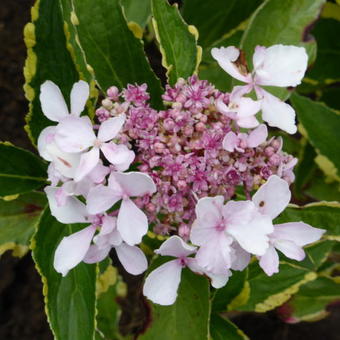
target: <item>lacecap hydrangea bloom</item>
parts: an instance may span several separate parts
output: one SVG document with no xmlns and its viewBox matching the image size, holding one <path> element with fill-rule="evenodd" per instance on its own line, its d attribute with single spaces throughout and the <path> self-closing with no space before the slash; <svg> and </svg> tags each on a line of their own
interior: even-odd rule
<svg viewBox="0 0 340 340">
<path fill-rule="evenodd" d="M 71 102 L 69 111 L 59 88 L 49 80 L 41 86 L 40 100 L 43 112 L 53 123 L 41 132 L 38 142 L 38 149 L 41 156 L 49 162 L 48 177 L 51 183 L 45 188 L 52 215 L 62 223 L 87 223 L 86 227 L 62 240 L 55 252 L 54 268 L 64 276 L 80 262 L 93 263 L 102 261 L 113 248 L 126 271 L 134 275 L 143 273 L 148 267 L 147 258 L 138 246 L 149 229 L 167 238 L 155 253 L 175 258 L 150 272 L 145 281 L 144 294 L 153 302 L 165 305 L 175 303 L 182 270 L 186 266 L 195 273 L 209 277 L 213 287 L 219 288 L 225 285 L 234 270 L 244 270 L 253 255 L 259 259 L 259 264 L 269 276 L 279 271 L 278 251 L 299 262 L 305 255 L 302 247 L 320 239 L 324 231 L 301 222 L 273 225 L 273 219 L 281 213 L 290 201 L 289 185 L 294 181 L 293 169 L 298 160 L 282 150 L 283 142 L 281 137 L 268 138 L 267 125 L 260 123 L 256 114 L 261 111 L 264 122 L 293 134 L 296 130 L 294 109 L 262 88 L 267 85 L 285 87 L 299 85 L 307 66 L 307 55 L 302 47 L 276 45 L 268 48 L 257 47 L 253 58 L 254 70 L 250 73 L 240 61 L 240 51 L 234 47 L 212 49 L 212 55 L 226 72 L 247 85 L 234 87 L 230 93 L 221 92 L 208 82 L 195 76 L 178 80 L 174 86 L 167 85 L 163 96 L 164 110 L 156 110 L 150 106 L 147 85 L 129 84 L 124 90 L 111 86 L 96 113 L 97 122 L 93 123 L 87 116 L 82 115 L 89 93 L 88 84 L 83 81 L 75 83 L 70 94 Z M 256 93 L 257 101 L 247 96 L 253 89 Z"/>
</svg>

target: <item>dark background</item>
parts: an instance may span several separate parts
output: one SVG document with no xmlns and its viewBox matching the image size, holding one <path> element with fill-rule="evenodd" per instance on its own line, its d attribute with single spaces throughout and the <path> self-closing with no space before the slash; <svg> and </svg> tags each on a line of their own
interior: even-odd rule
<svg viewBox="0 0 340 340">
<path fill-rule="evenodd" d="M 33 0 L 1 0 L 0 13 L 0 140 L 7 140 L 18 146 L 33 150 L 23 128 L 24 124 L 24 117 L 28 109 L 22 88 L 24 81 L 22 71 L 26 54 L 22 33 L 24 25 L 30 20 L 30 8 L 33 4 Z M 0 340 L 48 340 L 53 339 L 47 323 L 43 305 L 42 290 L 42 285 L 31 258 L 30 253 L 21 259 L 13 258 L 9 251 L 0 258 Z M 302 323 L 294 325 L 289 325 L 282 322 L 274 311 L 266 314 L 246 314 L 234 316 L 233 321 L 253 340 L 298 340 L 302 339 L 315 340 L 340 340 L 340 306 L 333 306 L 329 317 L 321 321 L 313 323 Z M 125 301 L 122 307 L 128 306 Z"/>
</svg>

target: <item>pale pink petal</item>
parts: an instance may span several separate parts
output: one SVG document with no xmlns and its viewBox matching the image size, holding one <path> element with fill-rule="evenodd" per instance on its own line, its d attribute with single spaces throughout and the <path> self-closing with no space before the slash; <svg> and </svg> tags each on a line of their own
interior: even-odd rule
<svg viewBox="0 0 340 340">
<path fill-rule="evenodd" d="M 122 114 L 116 117 L 110 118 L 101 123 L 98 133 L 98 139 L 103 142 L 105 142 L 111 140 L 115 138 L 122 128 L 125 122 L 126 117 L 125 114 Z"/>
<path fill-rule="evenodd" d="M 132 200 L 128 199 L 123 199 L 121 205 L 118 215 L 117 224 L 117 228 L 121 235 L 123 240 L 128 244 L 131 245 L 139 244 L 141 241 L 143 236 L 147 233 L 148 227 L 148 223 L 147 218 L 144 212 L 139 208 L 135 204 Z"/>
<path fill-rule="evenodd" d="M 55 140 L 59 148 L 64 151 L 73 153 L 76 152 L 81 152 L 85 150 L 94 144 L 96 137 L 93 131 L 92 124 L 88 116 L 80 117 L 70 116 L 65 118 L 57 125 L 56 130 Z"/>
<path fill-rule="evenodd" d="M 260 99 L 256 101 L 248 97 L 242 97 L 236 102 L 235 102 L 238 106 L 237 113 L 238 119 L 243 118 L 254 116 L 255 114 L 261 110 L 261 107 L 262 103 Z"/>
<path fill-rule="evenodd" d="M 257 191 L 253 197 L 252 200 L 257 207 L 261 213 L 269 216 L 273 219 L 277 217 L 287 206 L 291 198 L 291 194 L 290 192 L 288 183 L 286 181 L 275 175 L 269 177 L 266 183 L 261 186 Z"/>
<path fill-rule="evenodd" d="M 279 271 L 279 257 L 274 247 L 270 246 L 267 250 L 266 253 L 262 256 L 260 258 L 259 264 L 260 266 L 268 276 L 272 276 L 274 273 L 278 273 Z"/>
<path fill-rule="evenodd" d="M 117 202 L 121 199 L 121 196 L 109 187 L 101 185 L 98 185 L 90 190 L 87 197 L 87 209 L 89 213 L 94 215 L 100 213 L 102 213 L 109 209 Z"/>
<path fill-rule="evenodd" d="M 266 48 L 263 46 L 256 45 L 255 50 L 253 57 L 253 67 L 255 71 L 260 67 L 262 66 L 265 59 L 266 52 Z"/>
<path fill-rule="evenodd" d="M 246 251 L 242 248 L 240 247 L 238 243 L 235 242 L 231 245 L 234 250 L 233 254 L 232 261 L 231 269 L 241 271 L 245 269 L 248 265 L 250 261 L 251 257 L 251 255 Z"/>
<path fill-rule="evenodd" d="M 258 126 L 259 125 L 259 121 L 257 120 L 255 116 L 251 116 L 247 117 L 238 117 L 236 118 L 237 124 L 239 127 L 246 128 L 254 128 Z"/>
<path fill-rule="evenodd" d="M 147 260 L 144 254 L 141 249 L 135 246 L 131 246 L 125 243 L 123 243 L 115 248 L 119 260 L 127 272 L 133 275 L 138 275 L 142 273 L 146 270 L 148 265 Z"/>
<path fill-rule="evenodd" d="M 99 150 L 97 147 L 93 147 L 90 151 L 86 152 L 81 155 L 79 164 L 75 173 L 75 175 L 74 180 L 78 182 L 82 180 L 87 175 L 98 165 L 99 159 Z"/>
<path fill-rule="evenodd" d="M 102 144 L 101 149 L 105 157 L 111 164 L 115 165 L 116 169 L 119 171 L 123 171 L 127 170 L 133 161 L 135 157 L 135 155 L 133 151 L 129 149 L 126 145 L 118 145 L 112 142 L 108 143 L 106 143 Z"/>
<path fill-rule="evenodd" d="M 56 271 L 62 274 L 62 276 L 66 276 L 69 270 L 70 270 L 79 264 L 84 258 L 90 246 L 90 244 L 96 229 L 92 225 L 69 236 L 63 238 L 56 250 L 54 258 L 54 267 Z"/>
<path fill-rule="evenodd" d="M 248 137 L 247 142 L 248 146 L 253 148 L 258 146 L 266 141 L 268 135 L 268 131 L 266 125 L 264 124 L 262 124 L 259 126 L 250 133 Z"/>
<path fill-rule="evenodd" d="M 216 102 L 216 107 L 217 111 L 218 111 L 223 114 L 227 115 L 229 117 L 234 119 L 235 113 L 230 111 L 235 111 L 230 109 L 229 108 L 222 100 L 218 99 Z"/>
<path fill-rule="evenodd" d="M 40 92 L 40 101 L 42 110 L 45 116 L 49 119 L 53 121 L 57 122 L 64 118 L 68 116 L 69 112 L 63 96 L 58 86 L 51 81 L 47 80 L 41 85 Z"/>
<path fill-rule="evenodd" d="M 325 230 L 317 228 L 312 227 L 306 223 L 300 222 L 292 222 L 288 223 L 280 224 L 274 226 L 274 230 L 273 237 L 277 240 L 286 240 L 293 241 L 296 245 L 300 246 L 304 246 L 311 243 L 318 241 L 322 236 L 325 232 Z"/>
<path fill-rule="evenodd" d="M 263 96 L 262 103 L 262 117 L 264 121 L 268 123 L 269 126 L 280 128 L 290 134 L 296 133 L 297 129 L 295 122 L 295 112 L 293 108 L 289 105 L 278 98 L 272 95 L 268 92 L 263 90 L 262 92 Z"/>
<path fill-rule="evenodd" d="M 164 305 L 170 305 L 176 302 L 177 295 L 177 291 L 180 283 L 182 267 L 177 260 L 173 260 L 164 264 L 157 268 L 148 275 L 145 281 L 143 289 L 143 293 L 148 299 L 157 304 Z"/>
<path fill-rule="evenodd" d="M 226 232 L 233 236 L 235 239 L 244 250 L 250 253 L 261 256 L 265 253 L 269 245 L 269 239 L 267 235 L 273 231 L 273 227 L 271 219 L 269 216 L 263 215 L 257 212 L 256 206 L 250 201 L 230 201 L 225 205 L 224 214 L 227 227 Z"/>
<path fill-rule="evenodd" d="M 163 242 L 159 249 L 155 250 L 155 253 L 159 254 L 163 256 L 185 257 L 186 257 L 196 252 L 196 247 L 191 246 L 187 244 L 178 236 L 171 236 L 170 238 Z"/>
<path fill-rule="evenodd" d="M 111 249 L 111 246 L 103 247 L 104 248 L 99 247 L 96 245 L 91 245 L 88 250 L 83 260 L 83 262 L 91 264 L 100 262 L 105 259 L 108 255 Z"/>
<path fill-rule="evenodd" d="M 116 217 L 115 217 L 107 215 L 102 218 L 102 224 L 99 235 L 101 236 L 106 235 L 112 232 L 116 227 Z"/>
<path fill-rule="evenodd" d="M 96 184 L 99 184 L 103 182 L 105 178 L 110 172 L 110 168 L 106 166 L 105 167 L 100 159 L 99 161 L 95 168 L 88 174 L 88 179 L 89 177 L 90 181 Z"/>
<path fill-rule="evenodd" d="M 234 86 L 231 93 L 230 94 L 230 102 L 238 102 L 240 98 L 241 98 L 245 95 L 251 92 L 253 88 L 253 85 L 251 84 L 245 84 L 247 85 L 238 86 Z"/>
<path fill-rule="evenodd" d="M 47 148 L 48 145 L 54 142 L 55 128 L 55 126 L 49 126 L 42 130 L 38 138 L 37 145 L 38 151 L 40 156 L 43 158 L 48 161 L 52 161 L 54 159 L 53 158 L 48 151 Z"/>
<path fill-rule="evenodd" d="M 84 81 L 81 80 L 73 84 L 70 97 L 71 107 L 71 114 L 76 116 L 80 116 L 81 113 L 84 109 L 87 100 L 89 96 L 89 85 Z"/>
<path fill-rule="evenodd" d="M 281 240 L 275 240 L 274 243 L 275 248 L 281 251 L 286 257 L 299 261 L 303 260 L 305 257 L 305 253 L 302 247 L 298 246 L 293 242 L 295 241 Z"/>
<path fill-rule="evenodd" d="M 49 203 L 49 208 L 50 206 L 51 213 L 59 222 L 64 223 L 79 223 L 86 222 L 86 218 L 87 214 L 86 208 L 84 204 L 76 198 L 72 196 L 68 196 L 65 200 L 65 204 L 61 206 L 58 205 L 56 198 L 56 193 L 58 188 L 48 186 L 43 190 L 46 192 Z"/>
<path fill-rule="evenodd" d="M 232 131 L 229 131 L 224 138 L 222 143 L 223 147 L 226 151 L 233 152 L 238 145 L 239 139 L 236 134 Z"/>
<path fill-rule="evenodd" d="M 286 45 L 287 46 L 278 44 L 270 47 L 261 52 L 262 55 L 258 58 L 261 62 L 256 61 L 257 66 L 256 69 L 256 75 L 255 82 L 260 85 L 285 87 L 292 86 L 296 86 L 300 84 L 307 68 L 308 58 L 305 48 L 301 47 Z"/>
<path fill-rule="evenodd" d="M 217 289 L 224 287 L 227 283 L 229 279 L 229 278 L 232 274 L 232 273 L 229 269 L 226 274 L 223 274 L 217 275 L 213 273 L 209 272 L 205 272 L 205 273 L 211 280 L 211 286 Z"/>
<path fill-rule="evenodd" d="M 213 48 L 211 51 L 212 57 L 217 61 L 221 68 L 223 68 L 228 74 L 234 78 L 247 83 L 248 82 L 250 81 L 249 76 L 250 75 L 243 75 L 238 68 L 234 62 L 239 58 L 240 52 L 237 48 L 233 46 L 231 46 L 227 47 Z"/>
<path fill-rule="evenodd" d="M 232 238 L 225 235 L 223 231 L 211 238 L 199 248 L 195 257 L 198 265 L 204 269 L 204 271 L 208 271 L 214 274 L 219 275 L 225 275 L 228 271 L 231 265 L 232 247 L 231 249 Z"/>
<path fill-rule="evenodd" d="M 113 172 L 111 175 L 121 187 L 126 195 L 133 197 L 142 196 L 146 194 L 152 194 L 156 192 L 156 187 L 154 182 L 150 176 L 144 173 L 138 172 L 120 173 L 122 172 Z"/>
<path fill-rule="evenodd" d="M 118 230 L 114 230 L 113 232 L 108 235 L 108 243 L 111 245 L 115 247 L 120 245 L 123 241 L 123 240 Z"/>
</svg>

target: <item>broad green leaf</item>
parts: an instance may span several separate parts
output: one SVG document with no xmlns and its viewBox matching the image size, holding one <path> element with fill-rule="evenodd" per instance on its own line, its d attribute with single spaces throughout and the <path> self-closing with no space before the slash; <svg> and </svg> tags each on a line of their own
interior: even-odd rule
<svg viewBox="0 0 340 340">
<path fill-rule="evenodd" d="M 182 13 L 185 20 L 189 23 L 197 27 L 199 34 L 199 43 L 204 47 L 210 46 L 228 32 L 236 27 L 243 21 L 249 17 L 254 10 L 258 7 L 262 0 L 215 0 L 214 2 L 197 0 L 187 0 L 184 1 Z"/>
<path fill-rule="evenodd" d="M 212 340 L 245 340 L 249 339 L 238 327 L 229 320 L 217 314 L 213 314 L 211 315 L 210 326 L 210 332 Z"/>
<path fill-rule="evenodd" d="M 247 281 L 248 273 L 247 269 L 242 271 L 234 271 L 231 277 L 228 282 L 223 288 L 217 289 L 214 295 L 212 303 L 212 310 L 215 312 L 221 312 L 234 309 L 247 302 L 249 291 L 249 285 Z"/>
<path fill-rule="evenodd" d="M 195 73 L 201 59 L 201 48 L 196 45 L 197 35 L 197 31 L 195 27 L 187 25 L 182 18 L 178 10 L 177 5 L 171 6 L 164 0 L 151 0 L 152 7 L 153 23 L 157 39 L 160 45 L 160 50 L 162 54 L 162 64 L 167 70 L 167 74 L 170 85 L 174 85 L 179 77 L 186 78 Z"/>
<path fill-rule="evenodd" d="M 95 2 L 91 0 L 67 0 L 72 3 L 73 11 L 73 19 L 81 47 L 85 56 L 88 68 L 94 73 L 96 81 L 100 88 L 105 92 L 110 86 L 115 85 L 121 89 L 129 83 L 148 83 L 148 90 L 151 94 L 151 101 L 155 106 L 160 107 L 161 103 L 161 87 L 160 82 L 153 72 L 146 58 L 143 48 L 143 44 L 141 40 L 135 38 L 133 34 L 129 29 L 120 4 L 119 0 L 96 0 Z"/>
<path fill-rule="evenodd" d="M 189 269 L 183 269 L 181 282 L 176 303 L 170 306 L 163 306 L 152 304 L 151 309 L 151 323 L 148 329 L 137 339 L 144 340 L 151 340 L 158 339 L 161 334 L 162 340 L 204 340 L 208 339 L 208 327 L 210 310 L 209 291 L 209 282 L 205 277 L 194 274 Z"/>
<path fill-rule="evenodd" d="M 340 21 L 332 19 L 321 19 L 316 24 L 312 31 L 313 34 L 317 42 L 317 57 L 315 62 L 307 74 L 308 77 L 318 81 L 331 81 L 340 80 L 340 70 L 339 66 L 340 48 L 340 43 L 338 38 L 340 33 Z"/>
<path fill-rule="evenodd" d="M 291 97 L 291 101 L 296 111 L 299 121 L 303 126 L 308 136 L 310 142 L 316 150 L 324 156 L 328 158 L 329 161 L 333 163 L 336 168 L 340 170 L 340 155 L 338 147 L 340 124 L 340 115 L 323 104 L 313 101 L 308 98 L 295 94 Z"/>
<path fill-rule="evenodd" d="M 23 149 L 14 146 L 9 143 L 0 143 L 0 196 L 4 196 L 18 194 L 28 192 L 43 186 L 45 184 L 47 175 L 45 163 L 38 157 L 32 153 Z"/>
<path fill-rule="evenodd" d="M 119 277 L 117 269 L 111 265 L 111 262 L 108 258 L 99 264 L 100 271 L 97 280 L 96 290 L 97 298 L 97 302 L 96 306 L 97 312 L 96 318 L 98 331 L 102 334 L 104 339 L 109 340 L 116 340 L 118 335 L 118 324 L 120 313 L 120 306 L 116 301 L 117 297 L 124 296 L 126 289 L 125 285 L 121 278 Z"/>
<path fill-rule="evenodd" d="M 323 102 L 328 106 L 332 108 L 339 111 L 340 109 L 340 89 L 337 84 L 335 84 L 330 86 L 323 89 L 322 90 L 321 97 L 318 99 Z"/>
<path fill-rule="evenodd" d="M 126 16 L 128 22 L 133 22 L 137 23 L 143 30 L 146 25 L 151 15 L 151 0 L 122 0 L 121 3 L 124 8 L 124 12 Z"/>
<path fill-rule="evenodd" d="M 298 291 L 300 286 L 308 282 L 313 280 L 317 277 L 316 273 L 302 267 L 293 265 L 288 263 L 280 263 L 280 269 L 279 273 L 275 274 L 271 277 L 267 276 L 259 266 L 257 262 L 253 262 L 249 267 L 249 275 L 250 295 L 247 303 L 237 308 L 239 310 L 249 311 L 264 312 L 271 310 L 279 306 L 285 302 L 294 294 Z"/>
<path fill-rule="evenodd" d="M 47 80 L 51 80 L 59 86 L 67 102 L 68 102 L 71 88 L 75 82 L 79 80 L 78 74 L 74 65 L 70 54 L 66 47 L 66 41 L 64 33 L 60 7 L 58 1 L 50 0 L 41 0 L 36 2 L 32 10 L 32 22 L 26 25 L 24 31 L 24 38 L 27 48 L 27 57 L 24 70 L 25 80 L 24 91 L 25 89 L 25 95 L 29 102 L 29 112 L 26 118 L 27 124 L 26 129 L 33 143 L 35 144 L 40 133 L 46 126 L 53 125 L 42 113 L 39 99 L 40 87 L 43 82 Z"/>
<path fill-rule="evenodd" d="M 23 256 L 28 250 L 30 241 L 40 217 L 41 214 L 46 204 L 46 199 L 44 194 L 36 192 L 32 192 L 21 195 L 13 200 L 5 201 L 7 200 L 0 200 L 0 256 L 7 250 L 12 250 L 14 256 Z"/>
<path fill-rule="evenodd" d="M 318 17 L 325 0 L 297 0 L 266 0 L 254 13 L 247 28 L 244 33 L 240 46 L 245 51 L 248 65 L 252 65 L 252 56 L 257 45 L 260 45 L 268 47 L 275 44 L 296 45 L 305 47 L 309 56 L 309 63 L 315 59 L 316 45 L 315 41 L 308 33 L 310 26 Z M 277 88 L 271 88 L 271 92 L 283 99 L 287 98 L 289 94 L 288 90 Z"/>
<path fill-rule="evenodd" d="M 58 222 L 50 215 L 50 211 L 46 209 L 41 219 L 36 233 L 32 242 L 32 251 L 34 260 L 43 282 L 43 292 L 45 299 L 46 310 L 51 329 L 56 340 L 89 340 L 94 339 L 95 333 L 95 304 L 96 300 L 95 296 L 96 286 L 96 266 L 81 263 L 73 269 L 64 277 L 55 271 L 53 264 L 55 250 L 62 238 L 82 229 L 85 225 L 65 225 Z"/>
<path fill-rule="evenodd" d="M 334 202 L 320 202 L 318 203 L 313 203 L 306 205 L 302 207 L 289 207 L 285 209 L 283 213 L 274 221 L 277 223 L 282 223 L 294 221 L 302 221 L 309 224 L 314 227 L 321 228 L 327 230 L 323 237 L 324 239 L 335 240 L 340 240 L 340 203 Z"/>
<path fill-rule="evenodd" d="M 290 312 L 289 318 L 293 321 L 316 321 L 328 315 L 326 308 L 329 304 L 337 300 L 340 300 L 340 293 L 339 284 L 334 279 L 325 277 L 319 277 L 317 279 L 302 286 L 297 294 L 287 303 L 288 309 Z"/>
<path fill-rule="evenodd" d="M 305 194 L 314 199 L 314 200 L 325 201 L 340 201 L 340 183 L 338 182 L 326 183 L 324 177 L 320 170 L 315 172 L 314 171 L 314 175 L 313 179 L 305 189 Z"/>
</svg>

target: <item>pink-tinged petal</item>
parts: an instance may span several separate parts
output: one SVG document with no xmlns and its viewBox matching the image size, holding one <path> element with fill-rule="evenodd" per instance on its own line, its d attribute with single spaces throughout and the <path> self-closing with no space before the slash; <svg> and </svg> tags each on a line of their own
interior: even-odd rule
<svg viewBox="0 0 340 340">
<path fill-rule="evenodd" d="M 69 117 L 62 119 L 56 128 L 55 140 L 59 148 L 64 151 L 72 153 L 77 152 L 81 152 L 85 150 L 94 144 L 96 137 L 93 131 L 92 124 L 88 116 L 81 117 L 69 116 Z"/>
<path fill-rule="evenodd" d="M 239 139 L 236 134 L 232 131 L 231 131 L 227 133 L 223 140 L 222 144 L 224 149 L 229 152 L 233 152 L 238 145 Z"/>
<path fill-rule="evenodd" d="M 42 110 L 45 116 L 49 119 L 53 121 L 57 122 L 69 115 L 68 109 L 63 96 L 58 86 L 51 81 L 47 80 L 41 85 L 40 92 L 40 101 Z"/>
<path fill-rule="evenodd" d="M 196 256 L 197 264 L 205 270 L 203 271 L 208 271 L 214 274 L 219 275 L 223 275 L 227 273 L 231 265 L 232 247 L 231 249 L 232 238 L 225 235 L 224 232 L 220 232 L 220 233 L 211 238 L 198 249 Z"/>
<path fill-rule="evenodd" d="M 87 197 L 87 209 L 89 213 L 94 215 L 97 214 L 102 213 L 109 209 L 117 202 L 121 199 L 121 196 L 109 187 L 101 185 L 98 185 L 90 190 Z"/>
<path fill-rule="evenodd" d="M 241 271 L 245 269 L 248 265 L 250 261 L 251 257 L 251 255 L 242 248 L 236 243 L 236 242 L 232 244 L 232 248 L 234 249 L 232 260 L 232 262 L 231 269 Z"/>
<path fill-rule="evenodd" d="M 280 128 L 290 134 L 296 133 L 297 129 L 295 122 L 295 112 L 293 108 L 289 105 L 278 98 L 272 95 L 268 92 L 263 90 L 262 92 L 263 96 L 262 103 L 262 117 L 264 121 L 268 123 L 269 126 Z"/>
<path fill-rule="evenodd" d="M 48 179 L 51 183 L 51 186 L 57 186 L 59 182 L 59 181 L 63 181 L 66 180 L 56 168 L 54 163 L 50 163 L 47 169 Z"/>
<path fill-rule="evenodd" d="M 155 250 L 155 253 L 164 256 L 185 257 L 186 257 L 196 252 L 196 247 L 191 246 L 187 244 L 178 236 L 171 236 L 170 238 L 163 242 L 159 249 Z"/>
<path fill-rule="evenodd" d="M 112 217 L 112 216 L 107 215 L 102 218 L 102 225 L 100 231 L 98 235 L 102 236 L 111 233 L 116 227 L 116 217 Z"/>
<path fill-rule="evenodd" d="M 141 249 L 135 246 L 131 246 L 125 243 L 123 243 L 115 248 L 118 258 L 125 269 L 129 273 L 133 275 L 138 275 L 142 273 L 146 270 L 148 265 L 147 260 L 144 254 Z"/>
<path fill-rule="evenodd" d="M 242 97 L 236 102 L 238 106 L 237 113 L 238 119 L 243 118 L 254 116 L 256 113 L 260 111 L 262 103 L 260 99 L 256 101 L 248 97 Z"/>
<path fill-rule="evenodd" d="M 305 257 L 305 253 L 302 247 L 298 246 L 293 242 L 295 241 L 281 240 L 275 240 L 274 243 L 275 248 L 282 252 L 286 257 L 299 261 L 303 260 Z"/>
<path fill-rule="evenodd" d="M 105 178 L 110 172 L 110 168 L 106 166 L 105 167 L 100 159 L 99 161 L 95 168 L 88 174 L 88 179 L 89 177 L 90 181 L 96 184 L 99 184 L 103 182 Z"/>
<path fill-rule="evenodd" d="M 111 246 L 103 247 L 99 247 L 96 245 L 91 245 L 88 250 L 83 260 L 83 262 L 91 264 L 100 262 L 105 259 L 108 255 L 111 249 Z"/>
<path fill-rule="evenodd" d="M 76 116 L 80 116 L 81 113 L 84 109 L 87 100 L 89 96 L 89 85 L 84 81 L 81 80 L 73 84 L 70 97 L 71 107 L 71 114 Z"/>
<path fill-rule="evenodd" d="M 118 230 L 114 230 L 113 232 L 108 235 L 108 240 L 109 244 L 115 247 L 120 245 L 121 243 L 122 245 L 123 240 Z"/>
<path fill-rule="evenodd" d="M 291 195 L 288 184 L 286 181 L 275 175 L 269 177 L 266 183 L 261 186 L 257 191 L 253 197 L 252 200 L 262 214 L 267 215 L 274 219 L 286 208 L 290 201 Z"/>
<path fill-rule="evenodd" d="M 173 260 L 164 264 L 157 268 L 148 275 L 145 281 L 143 289 L 143 293 L 148 299 L 157 304 L 164 305 L 171 305 L 176 302 L 177 295 L 177 291 L 180 283 L 182 267 L 177 260 Z"/>
<path fill-rule="evenodd" d="M 37 144 L 39 155 L 43 158 L 48 161 L 52 161 L 53 159 L 49 152 L 48 153 L 47 146 L 50 144 L 54 142 L 55 128 L 55 126 L 49 126 L 42 130 L 38 138 Z"/>
<path fill-rule="evenodd" d="M 247 117 L 238 117 L 236 118 L 237 124 L 239 127 L 246 128 L 254 128 L 258 126 L 259 125 L 259 121 L 257 120 L 255 116 L 251 116 Z"/>
<path fill-rule="evenodd" d="M 56 250 L 54 258 L 54 267 L 56 271 L 62 274 L 62 276 L 66 276 L 69 270 L 70 270 L 79 264 L 84 258 L 89 249 L 95 230 L 94 226 L 89 226 L 69 236 L 63 238 Z"/>
<path fill-rule="evenodd" d="M 116 169 L 119 171 L 123 171 L 127 170 L 133 161 L 135 157 L 135 155 L 133 151 L 129 149 L 126 145 L 118 145 L 112 142 L 108 143 L 106 143 L 102 144 L 101 149 L 105 157 L 111 164 L 115 165 Z"/>
<path fill-rule="evenodd" d="M 239 86 L 235 86 L 232 91 L 230 95 L 230 102 L 238 102 L 240 98 L 241 98 L 245 95 L 251 92 L 253 88 L 253 85 L 251 84 L 246 84 L 248 85 Z"/>
<path fill-rule="evenodd" d="M 103 142 L 105 142 L 111 140 L 116 137 L 122 128 L 125 122 L 126 117 L 125 114 L 122 114 L 116 117 L 110 118 L 101 123 L 98 133 L 98 139 Z"/>
<path fill-rule="evenodd" d="M 269 241 L 268 234 L 272 233 L 273 229 L 271 218 L 269 216 L 260 214 L 257 210 L 256 206 L 250 201 L 229 201 L 226 205 L 223 213 L 226 221 L 226 232 L 234 237 L 234 238 L 244 250 L 250 253 L 261 256 L 265 253 L 269 245 Z"/>
<path fill-rule="evenodd" d="M 211 280 L 211 286 L 217 289 L 224 287 L 227 283 L 229 279 L 229 278 L 232 274 L 232 273 L 229 269 L 226 274 L 223 274 L 217 275 L 213 273 L 209 272 L 205 272 L 205 273 Z"/>
<path fill-rule="evenodd" d="M 266 48 L 263 46 L 259 46 L 259 45 L 255 47 L 255 51 L 253 57 L 253 67 L 255 71 L 260 67 L 262 66 L 265 59 L 266 52 Z"/>
<path fill-rule="evenodd" d="M 273 237 L 276 240 L 286 240 L 293 241 L 296 245 L 300 246 L 304 246 L 311 243 L 318 241 L 322 236 L 325 232 L 325 230 L 317 228 L 312 227 L 306 223 L 300 222 L 292 222 L 288 223 L 280 224 L 274 226 L 274 230 Z"/>
<path fill-rule="evenodd" d="M 224 197 L 222 196 L 216 196 L 214 197 L 206 197 L 199 199 L 196 205 L 195 211 L 196 213 L 197 219 L 199 219 L 200 223 L 205 223 L 209 225 L 215 226 L 217 224 L 221 221 L 222 214 L 221 213 L 224 201 Z"/>
<path fill-rule="evenodd" d="M 278 273 L 279 271 L 279 257 L 274 247 L 270 246 L 267 250 L 265 254 L 260 258 L 259 264 L 260 266 L 268 276 L 272 276 L 274 273 Z"/>
<path fill-rule="evenodd" d="M 76 171 L 75 174 L 74 180 L 77 182 L 82 180 L 87 175 L 98 165 L 99 159 L 99 150 L 97 147 L 93 147 L 90 151 L 81 154 L 80 161 Z"/>
<path fill-rule="evenodd" d="M 128 199 L 123 199 L 118 215 L 117 224 L 117 228 L 121 235 L 123 240 L 128 244 L 131 245 L 139 244 L 141 241 L 143 236 L 147 233 L 148 227 L 148 223 L 147 218 L 144 212 L 139 208 L 135 204 L 132 200 Z"/>
<path fill-rule="evenodd" d="M 217 111 L 218 111 L 223 114 L 225 114 L 229 116 L 231 110 L 228 107 L 222 100 L 218 99 L 216 102 L 216 107 Z"/>
<path fill-rule="evenodd" d="M 211 51 L 212 57 L 217 61 L 221 68 L 234 78 L 247 83 L 248 82 L 250 81 L 249 76 L 251 75 L 243 75 L 238 68 L 234 62 L 239 58 L 240 52 L 237 48 L 233 46 L 231 46 L 227 47 L 213 48 Z"/>
<path fill-rule="evenodd" d="M 56 199 L 56 193 L 58 188 L 48 186 L 43 190 L 46 192 L 49 203 L 49 208 L 50 206 L 51 213 L 59 222 L 64 223 L 81 223 L 86 222 L 87 212 L 84 204 L 76 198 L 72 196 L 66 197 L 64 206 L 59 206 Z"/>
<path fill-rule="evenodd" d="M 308 58 L 305 48 L 301 47 L 286 45 L 274 45 L 261 52 L 262 55 L 258 58 L 261 62 L 260 64 L 256 61 L 257 66 L 256 69 L 256 76 L 255 80 L 257 84 L 268 86 L 277 86 L 281 87 L 296 86 L 300 84 L 307 68 Z"/>
<path fill-rule="evenodd" d="M 150 176 L 144 173 L 138 172 L 120 173 L 122 172 L 113 172 L 111 175 L 121 187 L 126 195 L 133 197 L 144 196 L 142 195 L 150 194 L 150 195 L 156 192 L 156 187 L 154 182 Z"/>
<path fill-rule="evenodd" d="M 248 137 L 247 142 L 248 146 L 253 148 L 258 146 L 266 141 L 268 135 L 268 131 L 266 125 L 264 124 L 262 124 L 259 126 L 250 133 Z"/>
</svg>

